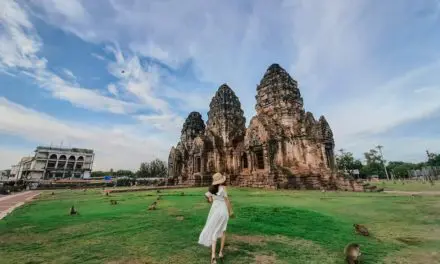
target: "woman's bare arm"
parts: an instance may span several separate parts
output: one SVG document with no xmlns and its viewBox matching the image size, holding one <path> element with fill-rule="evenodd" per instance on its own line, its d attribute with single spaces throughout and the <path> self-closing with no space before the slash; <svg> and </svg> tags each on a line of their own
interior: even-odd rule
<svg viewBox="0 0 440 264">
<path fill-rule="evenodd" d="M 205 194 L 205 198 L 206 198 L 208 203 L 212 203 L 213 201 L 213 200 L 212 196 L 207 193 Z"/>
<path fill-rule="evenodd" d="M 231 201 L 230 203 L 229 196 L 228 198 L 226 195 L 225 200 L 228 210 L 230 216 L 234 215 L 233 214 L 233 211 Z M 226 191 L 226 187 L 224 187 L 225 192 Z"/>
<path fill-rule="evenodd" d="M 232 206 L 230 201 L 228 197 L 225 197 L 225 200 L 228 210 L 230 217 L 233 213 Z"/>
</svg>

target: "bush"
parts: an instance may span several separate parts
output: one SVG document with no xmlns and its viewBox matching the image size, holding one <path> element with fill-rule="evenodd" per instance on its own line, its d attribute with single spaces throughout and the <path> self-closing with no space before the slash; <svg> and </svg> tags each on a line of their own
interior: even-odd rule
<svg viewBox="0 0 440 264">
<path fill-rule="evenodd" d="M 133 179 L 129 178 L 120 178 L 116 180 L 116 186 L 131 186 L 135 181 Z"/>
</svg>

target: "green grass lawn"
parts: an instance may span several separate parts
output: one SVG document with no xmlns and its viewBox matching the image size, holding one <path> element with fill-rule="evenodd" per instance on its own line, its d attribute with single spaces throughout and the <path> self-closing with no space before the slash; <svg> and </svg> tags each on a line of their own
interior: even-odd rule
<svg viewBox="0 0 440 264">
<path fill-rule="evenodd" d="M 312 191 L 266 191 L 254 189 L 230 189 L 229 192 L 237 217 L 229 221 L 225 263 L 343 263 L 343 247 L 350 242 L 360 242 L 364 255 L 364 263 L 440 263 L 440 239 L 440 197 L 419 197 L 397 196 L 381 193 L 324 193 Z M 210 250 L 197 244 L 198 236 L 205 222 L 210 205 L 205 202 L 203 195 L 206 189 L 184 189 L 185 196 L 180 196 L 181 190 L 164 191 L 157 211 L 146 211 L 147 207 L 156 197 L 156 192 L 118 193 L 107 197 L 98 191 L 57 191 L 54 196 L 44 192 L 38 200 L 19 208 L 0 222 L 0 263 L 114 263 L 209 263 Z M 354 234 L 352 223 L 365 224 L 371 231 L 372 237 L 364 237 Z M 68 209 L 73 203 L 81 215 L 68 217 Z M 110 206 L 109 199 L 118 200 L 118 205 Z"/>
<path fill-rule="evenodd" d="M 435 181 L 433 186 L 429 182 L 425 182 L 412 180 L 410 181 L 382 181 L 378 183 L 375 183 L 376 186 L 385 188 L 385 190 L 396 191 L 412 191 L 416 192 L 421 191 L 439 191 L 440 193 L 440 181 Z"/>
</svg>

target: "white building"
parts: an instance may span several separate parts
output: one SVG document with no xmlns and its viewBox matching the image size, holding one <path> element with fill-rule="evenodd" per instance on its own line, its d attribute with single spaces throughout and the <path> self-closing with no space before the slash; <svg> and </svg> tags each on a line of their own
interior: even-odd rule
<svg viewBox="0 0 440 264">
<path fill-rule="evenodd" d="M 38 146 L 33 157 L 23 157 L 17 165 L 12 166 L 10 177 L 16 180 L 21 179 L 31 179 L 36 180 L 41 179 L 64 178 L 90 178 L 94 157 L 94 151 L 90 149 L 66 148 L 47 147 Z"/>
<path fill-rule="evenodd" d="M 0 173 L 0 181 L 4 181 L 8 180 L 10 174 L 10 170 L 1 170 Z"/>
</svg>

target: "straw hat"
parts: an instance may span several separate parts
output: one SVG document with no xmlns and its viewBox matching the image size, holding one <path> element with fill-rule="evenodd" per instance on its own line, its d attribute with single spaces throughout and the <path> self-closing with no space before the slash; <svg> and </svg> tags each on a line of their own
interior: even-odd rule
<svg viewBox="0 0 440 264">
<path fill-rule="evenodd" d="M 226 181 L 226 177 L 221 174 L 222 173 L 216 172 L 218 173 L 215 173 L 212 177 L 213 180 L 212 185 L 215 185 L 224 183 Z"/>
</svg>

